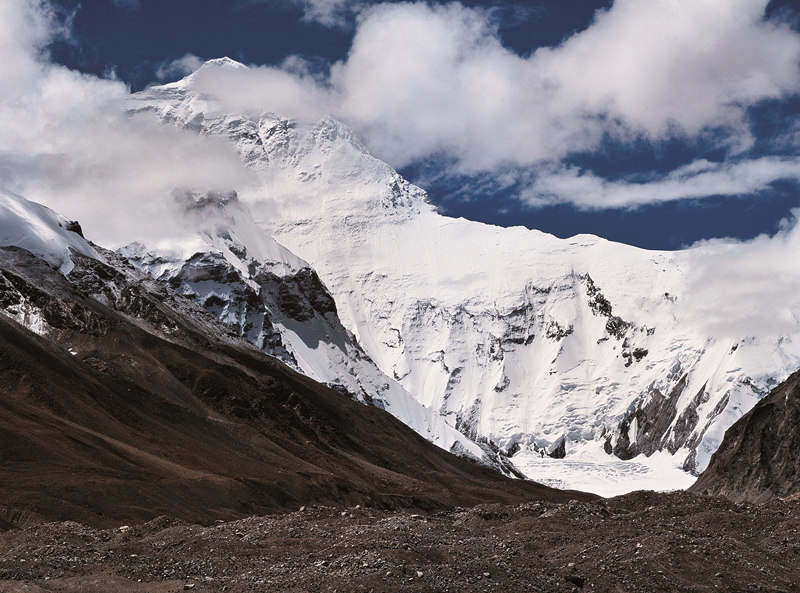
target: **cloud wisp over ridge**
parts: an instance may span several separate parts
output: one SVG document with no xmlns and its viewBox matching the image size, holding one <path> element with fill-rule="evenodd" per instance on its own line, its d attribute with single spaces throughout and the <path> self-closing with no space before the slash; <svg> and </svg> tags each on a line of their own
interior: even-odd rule
<svg viewBox="0 0 800 593">
<path fill-rule="evenodd" d="M 543 47 L 523 57 L 504 46 L 490 9 L 469 8 L 460 4 L 386 3 L 362 8 L 348 58 L 334 64 L 324 79 L 303 69 L 301 58 L 289 60 L 279 67 L 254 67 L 243 73 L 210 73 L 198 83 L 235 108 L 266 108 L 303 117 L 327 114 L 348 122 L 376 155 L 399 168 L 437 155 L 447 155 L 457 175 L 516 169 L 543 176 L 520 196 L 532 203 L 557 200 L 590 206 L 558 190 L 570 176 L 588 186 L 593 177 L 577 175 L 562 162 L 577 154 L 601 150 L 606 142 L 687 140 L 710 138 L 734 160 L 718 164 L 719 168 L 757 175 L 744 186 L 762 185 L 767 163 L 742 164 L 754 140 L 748 109 L 767 100 L 781 100 L 800 93 L 800 35 L 784 23 L 765 19 L 767 0 L 618 0 L 607 10 L 598 11 L 591 25 L 555 47 Z M 682 170 L 661 179 L 648 196 L 641 185 L 599 184 L 618 199 L 597 202 L 593 207 L 616 207 L 721 193 L 697 193 L 702 177 L 687 177 Z M 687 179 L 686 194 L 664 190 Z M 214 77 L 227 76 L 222 85 Z"/>
<path fill-rule="evenodd" d="M 57 35 L 65 34 L 48 5 L 19 0 L 7 0 L 0 7 L 0 45 L 5 65 L 0 71 L 0 187 L 46 204 L 68 216 L 80 219 L 96 241 L 113 244 L 128 237 L 158 241 L 176 229 L 172 202 L 164 199 L 177 187 L 215 188 L 240 187 L 249 176 L 231 147 L 224 142 L 157 124 L 146 117 L 131 117 L 125 112 L 130 93 L 122 82 L 86 75 L 49 62 L 45 47 Z"/>
<path fill-rule="evenodd" d="M 583 209 L 623 208 L 686 199 L 759 193 L 780 180 L 798 181 L 796 147 L 774 154 L 750 155 L 754 137 L 748 110 L 768 100 L 779 101 L 800 93 L 800 34 L 786 24 L 766 17 L 767 0 L 617 0 L 609 9 L 597 11 L 591 24 L 556 46 L 539 48 L 523 56 L 504 46 L 493 9 L 417 2 L 361 4 L 348 0 L 301 0 L 307 11 L 331 14 L 357 10 L 358 21 L 348 56 L 325 71 L 297 56 L 289 56 L 279 66 L 251 66 L 248 70 L 205 69 L 197 73 L 194 84 L 233 110 L 266 110 L 306 119 L 329 115 L 349 123 L 373 153 L 399 168 L 431 158 L 445 159 L 454 176 L 490 174 L 511 181 L 523 203 L 534 206 L 568 203 Z M 118 134 L 143 135 L 149 126 L 133 126 L 127 118 L 114 116 L 129 91 L 119 82 L 80 74 L 47 61 L 45 49 L 53 37 L 66 33 L 48 4 L 8 0 L 3 7 L 3 84 L 3 141 L 9 148 L 5 174 L 22 178 L 26 166 L 41 187 L 48 178 L 35 166 L 58 161 L 58 142 L 73 143 L 72 131 L 87 130 L 76 145 L 86 151 Z M 700 157 L 664 173 L 609 179 L 575 161 L 575 156 L 603 150 L 606 142 L 656 144 L 673 140 L 709 140 L 723 156 L 711 162 Z M 204 60 L 188 53 L 157 68 L 157 78 L 166 79 L 195 71 Z M 46 125 L 49 136 L 44 142 L 35 132 Z M 111 142 L 116 151 L 131 142 Z"/>
<path fill-rule="evenodd" d="M 528 187 L 521 192 L 520 198 L 534 207 L 569 202 L 582 209 L 620 208 L 685 199 L 698 199 L 711 196 L 740 196 L 756 194 L 765 190 L 774 182 L 786 180 L 800 182 L 800 157 L 759 157 L 718 163 L 701 159 L 673 170 L 665 175 L 644 181 L 628 180 L 609 180 L 576 167 L 561 167 L 554 170 L 540 170 Z"/>
</svg>

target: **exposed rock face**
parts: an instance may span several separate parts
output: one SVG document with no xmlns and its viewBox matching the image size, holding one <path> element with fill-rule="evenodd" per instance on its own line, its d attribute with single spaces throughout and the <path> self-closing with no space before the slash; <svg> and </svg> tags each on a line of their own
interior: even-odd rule
<svg viewBox="0 0 800 593">
<path fill-rule="evenodd" d="M 184 262 L 171 262 L 170 273 L 163 273 L 158 279 L 181 294 L 193 300 L 227 324 L 234 333 L 249 340 L 264 352 L 293 365 L 297 364 L 296 359 L 283 343 L 280 332 L 275 326 L 258 286 L 253 286 L 219 253 L 205 252 L 195 254 Z M 127 258 L 135 265 L 146 270 L 154 265 L 163 264 L 165 260 L 148 255 L 138 258 Z"/>
<path fill-rule="evenodd" d="M 623 459 L 630 459 L 640 454 L 650 455 L 663 448 L 667 448 L 672 453 L 685 444 L 689 435 L 697 424 L 698 418 L 695 411 L 697 402 L 684 410 L 674 432 L 669 432 L 678 413 L 677 404 L 686 387 L 688 375 L 684 374 L 667 396 L 663 394 L 657 389 L 653 389 L 647 398 L 639 402 L 634 411 L 624 419 L 620 426 L 620 433 L 616 444 L 613 448 L 613 453 Z M 702 388 L 698 395 L 704 392 Z"/>
<path fill-rule="evenodd" d="M 190 242 L 192 253 L 151 253 L 141 244 L 132 244 L 119 250 L 117 256 L 201 306 L 225 323 L 235 335 L 245 338 L 267 354 L 278 358 L 306 375 L 358 400 L 387 410 L 423 436 L 443 448 L 491 466 L 508 475 L 521 476 L 499 448 L 488 438 L 459 432 L 435 411 L 422 406 L 396 380 L 385 375 L 365 353 L 355 338 L 341 323 L 334 299 L 311 266 L 277 243 L 256 225 L 234 192 L 182 192 L 175 192 L 174 197 L 187 211 L 187 215 L 201 221 L 196 239 Z"/>
<path fill-rule="evenodd" d="M 101 336 L 107 333 L 112 322 L 97 315 L 92 309 L 88 299 L 84 296 L 71 300 L 59 299 L 59 289 L 69 284 L 64 278 L 53 274 L 52 267 L 26 250 L 14 247 L 0 247 L 0 253 L 3 263 L 0 273 L 0 309 L 8 316 L 37 333 L 46 334 L 49 329 L 71 330 L 94 336 Z M 83 257 L 77 254 L 72 255 L 76 258 Z"/>
<path fill-rule="evenodd" d="M 786 497 L 800 494 L 800 370 L 777 387 L 765 398 L 727 430 L 719 448 L 712 458 L 707 470 L 702 474 L 692 489 L 697 492 L 725 496 L 733 500 L 761 503 L 780 497 Z"/>
</svg>

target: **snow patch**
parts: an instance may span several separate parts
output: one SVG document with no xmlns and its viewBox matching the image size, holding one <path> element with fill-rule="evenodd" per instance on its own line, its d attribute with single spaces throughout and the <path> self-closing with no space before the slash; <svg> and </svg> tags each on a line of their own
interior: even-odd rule
<svg viewBox="0 0 800 593">
<path fill-rule="evenodd" d="M 696 481 L 696 477 L 684 471 L 680 467 L 688 451 L 682 451 L 680 455 L 671 455 L 666 451 L 660 451 L 648 457 L 641 455 L 629 460 L 623 460 L 607 454 L 594 443 L 569 443 L 571 451 L 564 459 L 554 459 L 531 450 L 521 451 L 514 456 L 513 461 L 518 469 L 531 479 L 552 487 L 590 492 L 606 497 L 612 497 L 638 490 L 651 490 L 662 492 L 686 489 Z"/>
</svg>

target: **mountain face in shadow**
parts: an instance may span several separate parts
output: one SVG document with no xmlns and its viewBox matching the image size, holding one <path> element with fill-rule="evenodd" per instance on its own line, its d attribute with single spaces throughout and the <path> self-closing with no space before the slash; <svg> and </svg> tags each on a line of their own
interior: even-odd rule
<svg viewBox="0 0 800 593">
<path fill-rule="evenodd" d="M 778 386 L 749 412 L 726 431 L 723 441 L 711 460 L 708 468 L 691 489 L 696 492 L 725 496 L 733 500 L 760 503 L 800 493 L 800 370 Z"/>
<path fill-rule="evenodd" d="M 185 520 L 204 522 L 293 509 L 312 503 L 369 505 L 380 508 L 433 509 L 488 501 L 509 502 L 536 499 L 559 500 L 591 496 L 552 490 L 532 482 L 505 479 L 495 472 L 436 448 L 383 410 L 361 404 L 292 370 L 235 335 L 205 310 L 133 269 L 120 257 L 103 250 L 101 260 L 72 251 L 73 268 L 66 274 L 23 248 L 5 247 L 0 254 L 0 303 L 6 315 L 0 317 L 0 455 L 4 469 L 0 478 L 0 517 L 5 527 L 68 519 L 100 526 L 142 521 L 167 513 Z"/>
</svg>

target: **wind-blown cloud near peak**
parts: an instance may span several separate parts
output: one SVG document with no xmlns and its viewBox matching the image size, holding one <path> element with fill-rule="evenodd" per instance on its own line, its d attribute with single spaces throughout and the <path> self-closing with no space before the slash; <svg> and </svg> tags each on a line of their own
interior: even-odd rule
<svg viewBox="0 0 800 593">
<path fill-rule="evenodd" d="M 47 3 L 24 0 L 4 0 L 0 5 L 0 47 L 4 61 L 0 73 L 0 187 L 44 203 L 67 216 L 80 219 L 90 237 L 109 246 L 136 239 L 157 241 L 178 231 L 178 216 L 168 197 L 177 186 L 202 189 L 237 188 L 247 182 L 249 176 L 231 147 L 225 142 L 162 126 L 140 117 L 130 117 L 125 111 L 130 92 L 123 83 L 80 73 L 47 61 L 46 45 L 56 36 L 65 33 Z"/>
<path fill-rule="evenodd" d="M 764 19 L 766 0 L 617 0 L 609 10 L 598 13 L 592 25 L 556 46 L 519 56 L 504 45 L 490 11 L 457 4 L 396 3 L 376 5 L 362 11 L 349 55 L 323 74 L 293 56 L 278 67 L 204 68 L 193 77 L 194 84 L 233 110 L 257 110 L 307 118 L 331 115 L 350 124 L 373 152 L 396 167 L 441 155 L 461 174 L 490 172 L 510 188 L 518 170 L 529 184 L 520 196 L 534 205 L 568 201 L 582 208 L 617 208 L 685 198 L 758 193 L 780 178 L 800 181 L 800 156 L 748 156 L 748 109 L 767 99 L 779 99 L 799 92 L 800 36 L 785 25 Z M 0 185 L 81 220 L 88 235 L 109 247 L 138 238 L 152 244 L 181 232 L 169 197 L 177 186 L 199 190 L 242 189 L 249 176 L 229 144 L 125 113 L 129 90 L 121 82 L 85 75 L 47 61 L 46 46 L 60 28 L 46 2 L 6 0 L 0 3 Z M 750 243 L 720 244 L 699 254 L 707 264 L 690 279 L 698 327 L 704 324 L 731 325 L 749 332 L 780 333 L 800 319 L 797 307 L 800 228 L 794 220 L 775 237 L 759 237 Z M 570 155 L 598 149 L 607 138 L 658 140 L 702 135 L 712 132 L 729 151 L 722 163 L 699 159 L 668 174 L 608 179 L 569 164 Z M 164 75 L 191 71 L 201 60 L 190 54 L 165 66 Z M 796 128 L 784 140 L 794 142 Z"/>
<path fill-rule="evenodd" d="M 714 138 L 718 146 L 734 156 L 746 152 L 754 140 L 747 111 L 765 100 L 785 98 L 800 92 L 800 35 L 785 24 L 764 17 L 768 0 L 618 0 L 608 9 L 597 12 L 591 25 L 555 47 L 543 47 L 526 56 L 519 55 L 504 45 L 490 9 L 470 8 L 461 4 L 385 3 L 362 9 L 348 58 L 332 65 L 329 75 L 321 79 L 294 67 L 262 67 L 236 74 L 236 84 L 221 84 L 206 79 L 205 90 L 215 89 L 220 98 L 236 108 L 259 108 L 304 116 L 329 115 L 349 123 L 375 154 L 398 168 L 435 156 L 447 156 L 457 174 L 471 174 L 515 168 L 555 168 L 565 158 L 602 149 L 605 140 L 627 142 L 636 139 L 655 144 L 672 139 Z M 764 162 L 735 168 L 741 173 L 766 171 Z M 684 175 L 677 171 L 672 182 Z M 598 206 L 614 206 L 613 201 Z"/>
<path fill-rule="evenodd" d="M 452 165 L 453 174 L 466 175 L 490 173 L 507 177 L 519 173 L 522 200 L 534 205 L 569 202 L 584 208 L 614 208 L 686 198 L 759 192 L 778 179 L 797 179 L 794 156 L 747 157 L 753 136 L 747 110 L 767 100 L 781 99 L 800 93 L 800 35 L 785 24 L 765 17 L 768 0 L 616 0 L 609 9 L 596 12 L 592 24 L 558 44 L 522 56 L 505 45 L 492 9 L 416 2 L 362 4 L 341 0 L 307 2 L 321 10 L 360 9 L 349 55 L 323 73 L 293 55 L 278 66 L 253 66 L 247 70 L 205 69 L 194 77 L 194 84 L 232 110 L 262 110 L 309 119 L 329 115 L 349 123 L 372 152 L 397 168 L 439 156 Z M 141 155 L 123 154 L 123 134 L 157 133 L 123 118 L 120 106 L 129 92 L 120 82 L 82 75 L 42 59 L 44 49 L 58 27 L 46 3 L 7 0 L 1 6 L 0 44 L 4 58 L 0 95 L 0 151 L 15 156 L 0 165 L 3 183 L 23 194 L 27 182 L 42 188 L 49 178 L 37 164 L 67 152 L 75 133 L 94 167 L 106 156 L 142 163 Z M 622 144 L 631 140 L 656 143 L 672 139 L 712 138 L 726 155 L 720 163 L 696 162 L 665 175 L 611 180 L 569 164 L 572 157 L 600 150 L 609 139 Z M 205 147 L 166 170 L 174 176 L 208 154 L 216 167 L 199 167 L 197 179 L 209 184 L 208 171 L 219 168 L 221 180 L 243 178 L 232 157 L 206 139 L 194 139 Z M 201 60 L 190 53 L 162 65 L 159 76 L 182 74 L 197 68 Z M 152 166 L 179 158 L 174 149 Z M 91 147 L 106 143 L 113 149 L 91 154 Z M 158 132 L 153 145 L 167 147 L 163 132 Z M 100 172 L 123 171 L 121 167 L 106 166 Z M 185 137 L 173 145 L 190 147 Z M 180 187 L 192 184 L 172 179 Z"/>
</svg>

